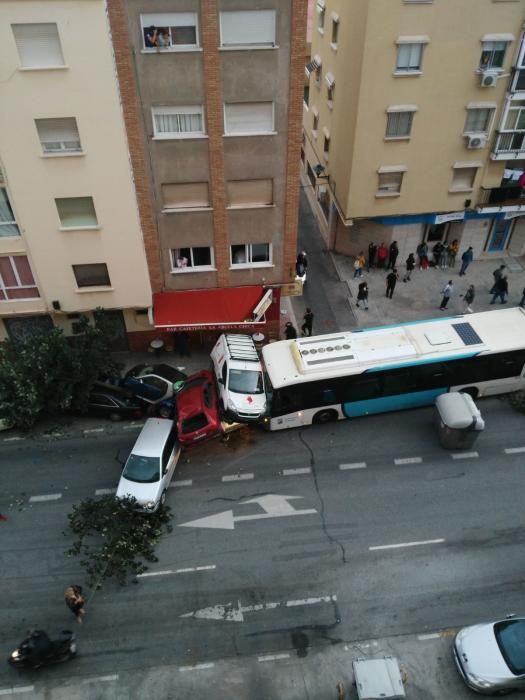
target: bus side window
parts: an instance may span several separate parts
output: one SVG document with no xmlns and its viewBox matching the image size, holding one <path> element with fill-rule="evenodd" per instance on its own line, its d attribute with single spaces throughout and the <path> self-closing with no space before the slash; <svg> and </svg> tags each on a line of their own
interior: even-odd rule
<svg viewBox="0 0 525 700">
<path fill-rule="evenodd" d="M 484 377 L 487 379 L 496 379 L 520 376 L 524 362 L 523 352 L 508 352 L 506 353 L 501 353 L 495 356 L 488 356 L 487 359 L 489 362 L 489 369 L 488 376 Z"/>
<path fill-rule="evenodd" d="M 411 367 L 411 370 L 413 379 L 418 390 L 426 390 L 442 388 L 449 386 L 450 382 L 450 375 L 445 364 L 438 362 Z"/>
<path fill-rule="evenodd" d="M 359 377 L 354 383 L 347 395 L 349 401 L 358 401 L 372 399 L 381 396 L 381 383 L 379 377 Z"/>
<path fill-rule="evenodd" d="M 329 405 L 337 403 L 337 397 L 335 391 L 332 389 L 324 389 L 321 393 L 321 401 L 322 405 Z"/>
<path fill-rule="evenodd" d="M 410 368 L 400 370 L 395 370 L 386 372 L 384 378 L 384 386 L 383 395 L 394 395 L 401 394 L 413 391 L 418 389 L 415 378 Z"/>
</svg>

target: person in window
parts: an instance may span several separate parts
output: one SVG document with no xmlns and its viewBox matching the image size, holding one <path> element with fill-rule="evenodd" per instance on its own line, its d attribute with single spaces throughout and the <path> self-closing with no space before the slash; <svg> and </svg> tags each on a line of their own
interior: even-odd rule
<svg viewBox="0 0 525 700">
<path fill-rule="evenodd" d="M 165 29 L 159 29 L 157 39 L 157 44 L 160 49 L 169 48 L 170 44 L 169 32 Z"/>
<path fill-rule="evenodd" d="M 153 25 L 146 29 L 144 33 L 145 39 L 145 48 L 159 48 L 158 33 L 158 29 Z"/>
<path fill-rule="evenodd" d="M 177 257 L 176 264 L 178 269 L 179 268 L 186 268 L 188 264 L 188 259 L 184 256 L 182 254 Z"/>
</svg>

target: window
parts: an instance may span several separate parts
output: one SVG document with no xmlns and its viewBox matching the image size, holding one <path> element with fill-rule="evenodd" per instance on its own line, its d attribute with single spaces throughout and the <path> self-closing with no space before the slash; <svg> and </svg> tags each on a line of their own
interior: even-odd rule
<svg viewBox="0 0 525 700">
<path fill-rule="evenodd" d="M 317 4 L 316 8 L 318 16 L 317 26 L 319 33 L 324 33 L 325 17 L 326 10 L 324 1 L 320 0 Z"/>
<path fill-rule="evenodd" d="M 319 115 L 317 111 L 312 108 L 313 119 L 312 124 L 312 131 L 315 138 L 317 135 L 319 124 Z"/>
<path fill-rule="evenodd" d="M 396 196 L 400 194 L 403 177 L 405 170 L 404 166 L 399 166 L 399 168 L 386 168 L 378 170 L 378 186 L 376 196 Z"/>
<path fill-rule="evenodd" d="M 329 71 L 325 77 L 325 81 L 327 88 L 327 94 L 328 106 L 333 109 L 333 104 L 335 93 L 335 79 L 333 75 Z"/>
<path fill-rule="evenodd" d="M 220 13 L 221 47 L 237 47 L 241 46 L 252 47 L 274 47 L 276 42 L 276 31 L 275 26 L 276 14 L 275 10 L 247 11 L 226 11 Z"/>
<path fill-rule="evenodd" d="M 410 137 L 414 111 L 389 111 L 387 115 L 387 122 L 385 138 L 389 139 L 405 139 Z"/>
<path fill-rule="evenodd" d="M 76 120 L 73 116 L 72 118 L 62 118 L 40 119 L 35 120 L 36 126 L 43 152 L 47 154 L 64 153 L 78 153 L 82 151 Z"/>
<path fill-rule="evenodd" d="M 469 191 L 473 189 L 474 182 L 477 172 L 479 166 L 475 164 L 467 164 L 463 165 L 457 163 L 454 167 L 453 180 L 450 187 L 450 191 L 456 191 L 460 192 Z"/>
<path fill-rule="evenodd" d="M 504 41 L 484 41 L 482 44 L 482 51 L 480 61 L 480 69 L 502 68 L 504 62 L 507 45 L 508 42 Z"/>
<path fill-rule="evenodd" d="M 330 133 L 325 131 L 324 135 L 323 148 L 323 153 L 325 161 L 328 161 L 329 157 L 330 145 Z"/>
<path fill-rule="evenodd" d="M 12 28 L 22 68 L 53 68 L 65 66 L 57 25 L 53 23 L 42 23 L 38 24 L 13 24 Z"/>
<path fill-rule="evenodd" d="M 24 255 L 0 256 L 0 301 L 25 299 L 36 298 L 40 297 L 29 263 L 28 258 Z"/>
<path fill-rule="evenodd" d="M 473 133 L 477 133 L 481 132 L 488 133 L 494 112 L 494 108 L 473 107 L 468 109 L 464 129 L 464 134 Z"/>
<path fill-rule="evenodd" d="M 154 137 L 159 139 L 166 138 L 180 138 L 196 136 L 201 136 L 205 134 L 204 128 L 203 111 L 201 105 L 183 107 L 175 106 L 152 107 Z"/>
<path fill-rule="evenodd" d="M 214 269 L 213 247 L 191 247 L 190 248 L 172 249 L 170 252 L 171 256 L 172 272 L 179 273 L 193 271 L 209 270 Z"/>
<path fill-rule="evenodd" d="M 273 179 L 253 179 L 249 180 L 227 181 L 227 199 L 229 207 L 237 207 L 242 208 L 246 207 L 269 206 L 273 204 Z"/>
<path fill-rule="evenodd" d="M 510 131 L 525 130 L 525 101 L 520 100 L 511 102 L 505 119 L 504 126 L 504 131 Z"/>
<path fill-rule="evenodd" d="M 166 209 L 205 208 L 210 206 L 209 190 L 209 186 L 207 182 L 198 182 L 196 183 L 181 183 L 165 184 L 161 185 L 163 206 Z"/>
<path fill-rule="evenodd" d="M 332 16 L 332 25 L 331 40 L 331 44 L 332 48 L 337 48 L 338 41 L 339 27 L 339 17 L 333 13 Z"/>
<path fill-rule="evenodd" d="M 0 168 L 0 238 L 5 237 L 10 237 L 19 236 L 20 232 L 10 203 L 6 188 L 6 184 L 4 180 L 2 171 Z"/>
<path fill-rule="evenodd" d="M 423 50 L 424 43 L 400 43 L 397 48 L 396 72 L 408 73 L 421 71 Z"/>
<path fill-rule="evenodd" d="M 257 244 L 235 244 L 231 246 L 231 262 L 232 266 L 255 266 L 259 265 L 264 266 L 271 264 L 271 244 L 265 243 Z"/>
<path fill-rule="evenodd" d="M 143 46 L 146 51 L 170 51 L 193 49 L 199 46 L 197 19 L 197 13 L 166 13 L 162 14 L 149 14 L 141 15 L 141 23 L 143 42 Z"/>
<path fill-rule="evenodd" d="M 85 264 L 73 265 L 73 270 L 78 288 L 97 286 L 110 286 L 111 284 L 106 263 L 94 263 L 92 264 Z"/>
<path fill-rule="evenodd" d="M 58 198 L 54 200 L 56 204 L 62 228 L 88 228 L 97 227 L 98 223 L 92 197 L 74 197 L 72 198 Z"/>
<path fill-rule="evenodd" d="M 225 104 L 225 133 L 235 135 L 266 134 L 274 132 L 274 107 L 273 102 L 254 102 L 252 103 L 235 103 Z"/>
<path fill-rule="evenodd" d="M 309 102 L 310 89 L 309 84 L 305 84 L 304 86 L 303 99 L 304 103 L 308 108 Z"/>
</svg>

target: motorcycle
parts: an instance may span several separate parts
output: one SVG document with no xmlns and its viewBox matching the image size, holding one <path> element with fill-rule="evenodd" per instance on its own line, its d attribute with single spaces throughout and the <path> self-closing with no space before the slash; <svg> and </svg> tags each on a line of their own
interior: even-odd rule
<svg viewBox="0 0 525 700">
<path fill-rule="evenodd" d="M 14 667 L 23 668 L 37 668 L 69 660 L 75 656 L 77 651 L 75 637 L 72 631 L 68 630 L 61 631 L 59 638 L 52 641 L 47 634 L 42 630 L 31 630 L 21 643 L 20 646 L 11 653 L 8 659 L 8 663 Z"/>
</svg>

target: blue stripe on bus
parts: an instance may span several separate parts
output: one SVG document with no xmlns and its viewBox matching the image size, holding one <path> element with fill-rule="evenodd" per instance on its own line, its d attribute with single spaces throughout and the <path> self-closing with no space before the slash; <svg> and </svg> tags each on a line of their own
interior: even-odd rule
<svg viewBox="0 0 525 700">
<path fill-rule="evenodd" d="M 438 396 L 448 392 L 448 388 L 439 388 L 430 390 L 383 397 L 375 399 L 351 402 L 347 402 L 342 405 L 343 413 L 345 417 L 349 418 L 406 409 L 432 405 Z"/>
<path fill-rule="evenodd" d="M 404 322 L 401 324 L 398 323 L 372 327 L 368 327 L 357 329 L 350 331 L 352 334 L 363 333 L 363 332 L 381 330 L 391 328 L 402 328 L 407 326 L 424 324 L 445 321 L 452 321 L 461 318 L 465 318 L 464 313 L 449 317 L 443 317 L 441 316 L 429 319 L 425 319 L 413 321 Z"/>
<path fill-rule="evenodd" d="M 474 352 L 455 356 L 435 357 L 423 360 L 399 362 L 394 364 L 383 365 L 367 369 L 362 373 L 364 374 L 393 369 L 414 367 L 423 365 L 446 362 L 454 360 L 470 359 L 478 355 L 478 352 Z"/>
</svg>

